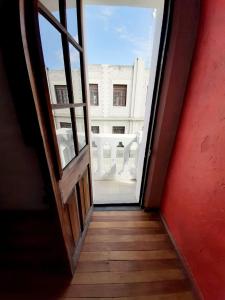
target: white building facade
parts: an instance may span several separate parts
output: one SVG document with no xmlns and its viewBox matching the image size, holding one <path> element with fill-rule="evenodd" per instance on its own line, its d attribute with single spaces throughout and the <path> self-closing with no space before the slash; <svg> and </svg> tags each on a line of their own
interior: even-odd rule
<svg viewBox="0 0 225 300">
<path fill-rule="evenodd" d="M 131 134 L 142 130 L 144 119 L 147 88 L 149 77 L 149 69 L 146 69 L 142 60 L 137 58 L 133 66 L 105 65 L 88 65 L 89 92 L 90 96 L 90 116 L 91 126 L 93 133 L 101 133 L 105 134 L 118 133 Z M 56 104 L 61 102 L 57 97 L 57 93 L 56 89 L 61 89 L 61 96 L 65 98 L 69 95 L 63 95 L 63 89 L 66 89 L 66 80 L 64 71 L 60 70 L 47 70 L 52 102 Z M 58 128 L 68 128 L 71 122 L 69 113 L 69 109 L 58 109 L 54 111 L 56 126 Z M 82 98 L 79 70 L 72 70 L 73 74 L 72 78 L 76 93 L 74 97 L 76 102 L 81 102 Z M 77 123 L 78 130 L 83 131 L 83 124 Z M 82 117 L 78 111 L 77 118 Z M 116 95 L 122 96 L 116 100 Z M 92 91 L 94 87 L 94 93 Z"/>
<path fill-rule="evenodd" d="M 110 203 L 114 203 L 118 200 L 124 202 L 137 202 L 140 187 L 136 188 L 136 184 L 138 168 L 142 168 L 140 162 L 140 149 L 145 146 L 142 142 L 142 134 L 144 123 L 146 101 L 149 78 L 149 69 L 145 68 L 143 60 L 136 59 L 134 65 L 130 66 L 108 65 L 89 65 L 88 70 L 90 113 L 91 140 L 92 172 L 94 191 L 94 199 L 95 203 L 104 203 L 105 199 L 108 199 Z M 63 70 L 47 70 L 48 83 L 50 92 L 57 137 L 61 159 L 64 167 L 74 156 L 74 147 L 72 134 L 70 109 L 60 108 L 60 104 L 65 103 L 69 103 L 69 98 L 66 83 L 66 78 Z M 85 144 L 85 128 L 83 116 L 83 107 L 76 107 L 75 112 L 79 148 L 82 149 Z M 72 69 L 72 81 L 74 88 L 74 102 L 79 103 L 83 101 L 80 79 L 80 68 Z"/>
<path fill-rule="evenodd" d="M 123 66 L 101 65 L 90 65 L 88 70 L 89 84 L 98 84 L 98 106 L 91 106 L 90 114 L 91 118 L 91 126 L 99 126 L 99 133 L 113 133 L 113 126 L 124 127 L 124 133 L 129 134 L 142 130 L 144 118 L 148 79 L 149 79 L 149 70 L 145 69 L 143 61 L 137 58 L 133 66 Z M 126 101 L 125 105 L 114 105 L 114 90 L 115 86 L 120 86 L 121 84 L 126 90 Z"/>
</svg>

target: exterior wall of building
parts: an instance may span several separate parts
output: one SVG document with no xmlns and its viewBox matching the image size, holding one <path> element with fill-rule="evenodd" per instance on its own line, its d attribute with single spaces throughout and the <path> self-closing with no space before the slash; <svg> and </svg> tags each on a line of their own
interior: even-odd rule
<svg viewBox="0 0 225 300">
<path fill-rule="evenodd" d="M 143 120 L 135 121 L 121 120 L 113 119 L 115 120 L 111 119 L 109 120 L 92 120 L 91 122 L 91 126 L 99 126 L 100 132 L 101 133 L 112 133 L 112 130 L 113 126 L 124 126 L 125 128 L 125 133 L 127 134 L 131 133 L 135 133 L 143 129 Z"/>
<path fill-rule="evenodd" d="M 136 59 L 136 60 L 133 66 L 100 65 L 88 65 L 88 78 L 90 84 L 98 84 L 98 106 L 91 106 L 90 112 L 91 126 L 99 126 L 100 130 L 100 133 L 112 133 L 112 126 L 125 126 L 125 133 L 134 133 L 143 129 L 143 125 L 145 110 L 145 105 L 149 75 L 149 69 L 145 69 L 144 62 L 140 59 Z M 66 85 L 65 73 L 61 70 L 48 70 L 48 78 L 52 102 L 56 104 L 55 85 Z M 126 106 L 113 106 L 113 84 L 127 85 L 127 91 Z M 69 114 L 69 110 L 62 109 L 54 111 L 57 127 L 60 128 L 60 122 L 70 122 Z M 73 70 L 73 82 L 74 86 L 79 86 L 79 75 L 78 70 Z M 78 87 L 75 97 L 76 99 L 80 99 L 81 92 Z"/>
</svg>

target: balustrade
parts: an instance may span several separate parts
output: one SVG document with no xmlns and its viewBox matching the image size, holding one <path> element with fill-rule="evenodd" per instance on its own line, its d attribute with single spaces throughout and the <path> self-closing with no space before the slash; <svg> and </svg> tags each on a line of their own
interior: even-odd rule
<svg viewBox="0 0 225 300">
<path fill-rule="evenodd" d="M 136 180 L 137 174 L 137 167 L 139 151 L 142 137 L 142 131 L 135 134 L 91 134 L 91 149 L 93 180 Z M 59 144 L 59 149 L 62 162 L 69 162 L 74 155 L 72 132 L 70 128 L 61 128 L 57 130 L 57 137 Z M 78 133 L 78 135 L 82 135 L 84 133 Z"/>
<path fill-rule="evenodd" d="M 92 143 L 91 147 L 92 159 L 92 164 L 93 176 L 94 180 L 112 180 L 117 179 L 132 180 L 136 180 L 137 168 L 138 155 L 139 151 L 139 147 L 141 140 L 141 133 L 136 134 L 92 134 L 91 137 Z"/>
</svg>

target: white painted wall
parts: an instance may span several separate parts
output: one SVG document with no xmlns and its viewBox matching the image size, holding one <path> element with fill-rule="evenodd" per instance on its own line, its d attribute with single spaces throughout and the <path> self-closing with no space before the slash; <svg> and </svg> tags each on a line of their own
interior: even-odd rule
<svg viewBox="0 0 225 300">
<path fill-rule="evenodd" d="M 133 66 L 103 65 L 88 65 L 88 80 L 90 84 L 98 84 L 99 102 L 99 106 L 90 106 L 90 114 L 91 126 L 100 126 L 100 133 L 112 133 L 112 126 L 125 126 L 125 133 L 135 133 L 143 129 L 148 79 L 149 77 L 149 69 L 145 68 L 143 60 L 137 57 Z M 54 85 L 66 85 L 65 72 L 62 70 L 48 70 L 48 79 L 52 101 L 52 103 L 56 103 L 55 90 Z M 127 93 L 126 106 L 113 106 L 113 84 L 123 84 L 127 85 Z M 69 109 L 63 109 L 54 111 L 57 127 L 58 129 L 60 126 L 60 122 L 70 122 Z M 79 79 L 79 70 L 72 70 L 73 82 L 76 102 L 81 100 L 81 91 Z"/>
</svg>

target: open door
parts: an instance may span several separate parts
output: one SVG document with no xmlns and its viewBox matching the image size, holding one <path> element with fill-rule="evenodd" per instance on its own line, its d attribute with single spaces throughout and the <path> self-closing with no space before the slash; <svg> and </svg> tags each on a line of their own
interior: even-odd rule
<svg viewBox="0 0 225 300">
<path fill-rule="evenodd" d="M 74 257 L 86 225 L 92 204 L 92 197 L 90 163 L 90 154 L 87 99 L 82 22 L 82 1 L 70 0 L 59 0 L 25 1 L 21 0 L 21 26 L 24 48 L 30 80 L 32 86 L 35 104 L 43 140 L 44 147 L 53 189 L 66 248 L 72 270 L 74 270 Z"/>
</svg>

